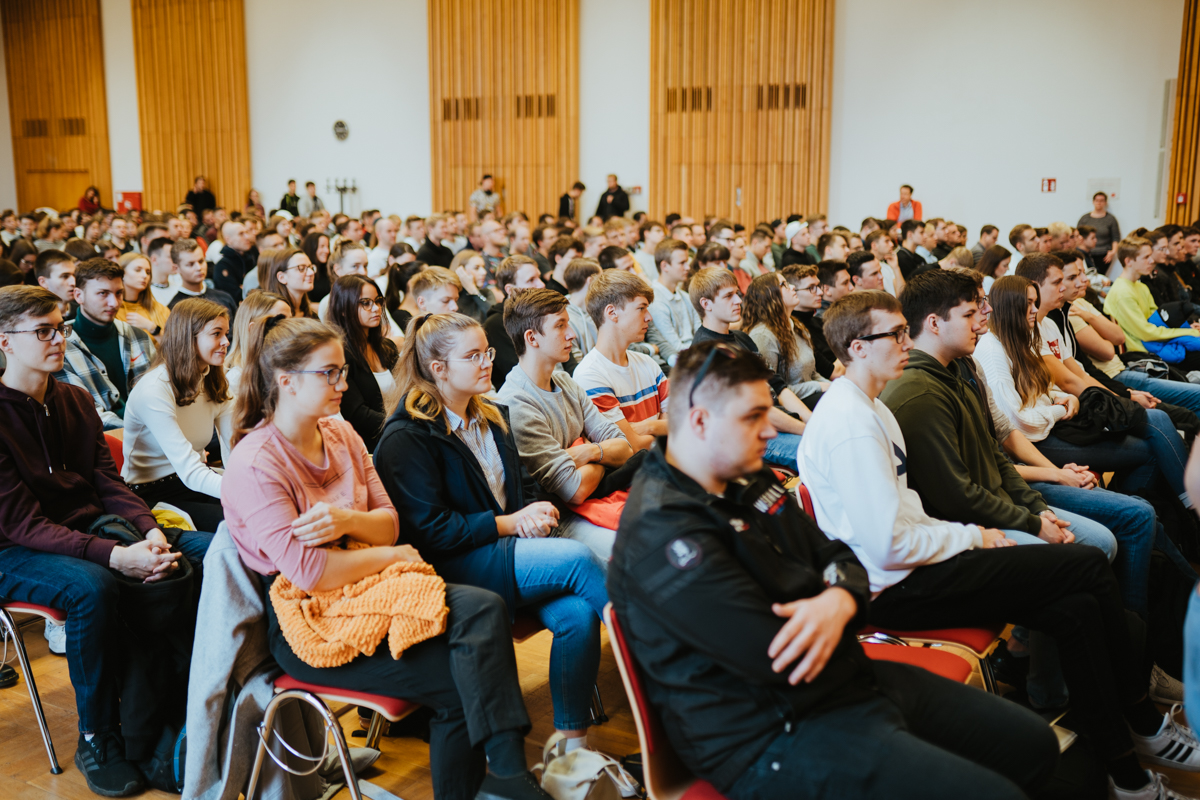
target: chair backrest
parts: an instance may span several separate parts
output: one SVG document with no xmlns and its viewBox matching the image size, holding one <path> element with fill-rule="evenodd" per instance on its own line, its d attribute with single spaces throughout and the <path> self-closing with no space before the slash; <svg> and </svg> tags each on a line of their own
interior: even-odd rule
<svg viewBox="0 0 1200 800">
<path fill-rule="evenodd" d="M 604 619 L 610 635 L 610 641 L 632 710 L 639 738 L 643 761 L 644 783 L 651 800 L 679 797 L 696 779 L 679 759 L 666 736 L 660 718 L 649 702 L 639 670 L 630 650 L 611 601 L 604 609 Z"/>
<path fill-rule="evenodd" d="M 801 483 L 797 489 L 797 493 L 805 512 L 815 521 L 815 510 L 810 493 L 805 484 Z"/>
<path fill-rule="evenodd" d="M 111 435 L 105 434 L 105 438 L 111 454 L 116 464 L 118 474 L 123 470 L 123 441 Z"/>
</svg>

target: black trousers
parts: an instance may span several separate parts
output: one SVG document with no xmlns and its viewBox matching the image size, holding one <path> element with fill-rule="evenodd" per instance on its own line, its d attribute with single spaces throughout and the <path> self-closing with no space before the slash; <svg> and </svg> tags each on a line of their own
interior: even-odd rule
<svg viewBox="0 0 1200 800">
<path fill-rule="evenodd" d="M 151 508 L 161 501 L 176 506 L 189 514 L 197 530 L 215 533 L 224 518 L 224 512 L 220 499 L 188 488 L 176 474 L 160 481 L 129 487 Z"/>
<path fill-rule="evenodd" d="M 1091 738 L 1100 756 L 1108 761 L 1132 751 L 1132 744 L 1123 711 L 1146 696 L 1151 665 L 1145 654 L 1144 635 L 1131 636 L 1130 626 L 1141 623 L 1125 612 L 1117 583 L 1103 553 L 1097 548 L 1067 545 L 969 550 L 941 563 L 921 567 L 871 601 L 870 623 L 899 630 L 954 627 L 1008 622 L 1046 633 L 1055 640 L 1080 731 Z"/>
<path fill-rule="evenodd" d="M 937 800 L 1023 800 L 1049 778 L 1058 759 L 1057 738 L 1043 720 L 1028 709 L 972 687 L 945 680 L 917 667 L 878 661 L 874 665 L 880 695 L 868 701 L 819 713 L 791 725 L 725 794 L 731 800 L 791 800 L 795 798 L 841 800 Z"/>
<path fill-rule="evenodd" d="M 487 770 L 482 744 L 495 734 L 510 731 L 528 732 L 531 726 L 520 689 L 506 606 L 499 596 L 482 588 L 447 584 L 446 601 L 449 611 L 446 633 L 407 649 L 399 660 L 393 659 L 384 642 L 371 657 L 361 656 L 341 667 L 315 669 L 297 658 L 281 633 L 269 596 L 267 602 L 271 654 L 287 674 L 299 680 L 406 699 L 426 706 L 436 713 L 430 727 L 430 758 L 434 795 L 437 800 L 473 800 Z"/>
</svg>

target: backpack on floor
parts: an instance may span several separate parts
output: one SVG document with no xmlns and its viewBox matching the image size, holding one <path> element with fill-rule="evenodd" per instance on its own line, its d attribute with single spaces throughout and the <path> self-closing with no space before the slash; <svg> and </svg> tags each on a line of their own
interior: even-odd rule
<svg viewBox="0 0 1200 800">
<path fill-rule="evenodd" d="M 532 767 L 535 774 L 541 772 L 541 788 L 557 800 L 618 800 L 639 795 L 639 786 L 629 773 L 624 770 L 615 758 L 584 747 L 565 753 L 565 737 L 560 733 L 555 733 L 546 743 L 543 753 L 543 762 Z"/>
</svg>

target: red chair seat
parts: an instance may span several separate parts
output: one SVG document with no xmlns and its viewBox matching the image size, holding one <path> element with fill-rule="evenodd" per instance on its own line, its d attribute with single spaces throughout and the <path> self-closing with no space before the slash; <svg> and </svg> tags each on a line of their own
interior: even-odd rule
<svg viewBox="0 0 1200 800">
<path fill-rule="evenodd" d="M 24 613 L 30 613 L 49 620 L 54 624 L 59 625 L 65 624 L 67 617 L 66 612 L 51 607 L 16 601 L 0 601 L 0 605 L 11 612 Z"/>
<path fill-rule="evenodd" d="M 862 646 L 868 657 L 874 660 L 897 662 L 920 667 L 937 675 L 959 683 L 966 683 L 971 673 L 971 667 L 967 661 L 951 654 L 927 648 L 867 643 Z"/>
<path fill-rule="evenodd" d="M 117 468 L 118 473 L 122 472 L 124 459 L 123 456 L 123 441 L 114 436 L 105 434 L 105 439 Z"/>
<path fill-rule="evenodd" d="M 876 630 L 898 638 L 950 644 L 966 648 L 981 657 L 989 651 L 996 640 L 1004 630 L 1004 625 L 991 626 L 902 631 L 874 626 L 869 626 L 862 631 L 866 635 Z"/>
<path fill-rule="evenodd" d="M 547 629 L 545 627 L 537 617 L 527 613 L 521 612 L 517 612 L 516 616 L 511 628 L 511 634 L 514 641 L 521 643 L 540 632 Z"/>
<path fill-rule="evenodd" d="M 696 780 L 684 793 L 679 800 L 726 800 L 724 796 L 717 791 L 711 784 L 704 780 Z"/>
<path fill-rule="evenodd" d="M 324 686 L 300 681 L 285 674 L 275 680 L 274 686 L 277 691 L 296 690 L 309 692 L 336 701 L 370 708 L 380 713 L 383 717 L 392 722 L 402 719 L 419 708 L 419 704 L 401 699 L 363 692 Z"/>
</svg>

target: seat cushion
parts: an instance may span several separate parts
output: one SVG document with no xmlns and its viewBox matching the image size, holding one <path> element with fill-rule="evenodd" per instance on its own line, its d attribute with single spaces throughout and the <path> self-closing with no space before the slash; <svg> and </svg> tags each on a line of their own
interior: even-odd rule
<svg viewBox="0 0 1200 800">
<path fill-rule="evenodd" d="M 952 654 L 928 648 L 866 643 L 862 646 L 868 657 L 874 660 L 889 661 L 908 664 L 922 668 L 935 674 L 956 682 L 965 683 L 971 674 L 971 666 L 966 660 Z"/>
<path fill-rule="evenodd" d="M 310 692 L 326 699 L 367 707 L 377 711 L 390 721 L 398 721 L 419 708 L 419 704 L 402 699 L 303 682 L 286 675 L 282 675 L 274 681 L 276 691 L 297 690 Z"/>
<path fill-rule="evenodd" d="M 511 628 L 511 634 L 513 639 L 519 643 L 546 629 L 545 627 L 537 617 L 527 612 L 518 611 Z"/>
<path fill-rule="evenodd" d="M 703 780 L 698 780 L 685 791 L 679 800 L 725 800 L 724 796 L 717 791 L 711 784 Z"/>
<path fill-rule="evenodd" d="M 1004 629 L 1004 625 L 990 626 L 902 631 L 878 627 L 873 627 L 867 630 L 877 630 L 903 639 L 926 642 L 954 644 L 968 649 L 980 656 L 987 653 Z"/>
<path fill-rule="evenodd" d="M 10 612 L 21 613 L 31 613 L 49 620 L 56 625 L 64 625 L 67 619 L 66 612 L 51 607 L 16 601 L 0 601 L 1 605 Z"/>
</svg>

